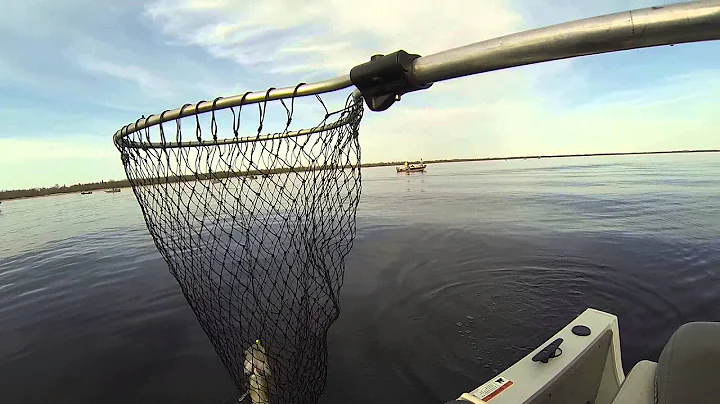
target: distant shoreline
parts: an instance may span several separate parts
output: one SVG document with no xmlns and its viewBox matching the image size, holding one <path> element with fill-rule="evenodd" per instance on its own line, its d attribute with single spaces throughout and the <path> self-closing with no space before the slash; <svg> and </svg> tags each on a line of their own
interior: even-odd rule
<svg viewBox="0 0 720 404">
<path fill-rule="evenodd" d="M 587 157 L 617 156 L 640 155 L 677 154 L 708 153 L 720 153 L 720 149 L 699 149 L 695 150 L 683 150 L 661 151 L 631 152 L 617 152 L 595 153 L 573 154 L 541 155 L 516 156 L 504 157 L 493 157 L 475 158 L 453 159 L 423 160 L 422 163 L 430 164 L 468 162 L 491 161 L 523 160 L 532 159 L 566 158 Z M 386 162 L 362 164 L 362 168 L 402 165 L 406 162 L 404 161 Z M 408 161 L 409 164 L 420 163 L 419 159 L 418 161 Z"/>
<path fill-rule="evenodd" d="M 613 156 L 650 155 L 673 154 L 714 153 L 720 153 L 720 149 L 697 149 L 692 150 L 651 151 L 641 152 L 616 152 L 548 155 L 535 155 L 500 157 L 426 160 L 422 161 L 427 164 L 496 161 L 561 158 L 594 157 Z M 18 190 L 0 191 L 0 201 L 5 200 L 20 199 L 65 194 L 71 194 L 89 191 L 100 191 L 113 188 L 129 188 L 132 184 L 127 180 L 78 184 L 70 186 L 24 189 Z M 381 167 L 403 165 L 406 161 L 387 162 L 367 163 L 361 165 L 362 168 Z M 218 178 L 233 176 L 239 176 L 226 173 L 216 173 Z M 198 179 L 208 179 L 216 177 L 210 177 L 202 173 Z M 192 179 L 196 176 L 186 176 L 175 180 Z M 412 164 L 421 162 L 420 161 L 407 161 Z M 242 175 L 249 175 L 249 172 Z"/>
</svg>

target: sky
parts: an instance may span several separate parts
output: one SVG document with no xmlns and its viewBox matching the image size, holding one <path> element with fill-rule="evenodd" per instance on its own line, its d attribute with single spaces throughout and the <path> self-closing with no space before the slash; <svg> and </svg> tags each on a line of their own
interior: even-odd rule
<svg viewBox="0 0 720 404">
<path fill-rule="evenodd" d="M 0 149 L 0 190 L 122 179 L 126 176 L 111 137 L 116 130 L 140 117 L 201 100 L 321 80 L 344 74 L 373 55 L 401 50 L 424 55 L 523 30 L 592 16 L 669 3 L 662 0 L 443 0 L 372 0 L 356 1 L 332 0 L 142 0 L 0 0 Z M 363 162 L 546 154 L 720 148 L 720 113 L 720 42 L 709 42 L 604 54 L 527 66 L 437 83 L 427 90 L 409 94 L 386 112 L 366 111 L 360 130 Z M 330 96 L 330 109 L 341 107 L 348 90 L 339 97 Z"/>
</svg>

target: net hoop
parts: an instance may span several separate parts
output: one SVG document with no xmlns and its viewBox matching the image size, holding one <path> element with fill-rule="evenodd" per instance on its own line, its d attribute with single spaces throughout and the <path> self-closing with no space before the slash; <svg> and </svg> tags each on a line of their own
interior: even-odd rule
<svg viewBox="0 0 720 404">
<path fill-rule="evenodd" d="M 113 136 L 113 141 L 118 148 L 122 147 L 124 143 L 128 143 L 128 137 L 134 133 L 164 123 L 183 118 L 220 110 L 271 101 L 297 98 L 321 94 L 343 89 L 352 86 L 349 75 L 347 75 L 315 83 L 301 83 L 293 87 L 273 88 L 260 92 L 248 92 L 241 95 L 226 97 L 218 97 L 211 101 L 201 101 L 195 104 L 187 104 L 173 110 L 166 110 L 159 114 L 153 114 L 147 117 L 142 117 L 120 128 Z M 354 102 L 361 103 L 361 95 L 359 91 L 355 90 L 352 95 Z M 142 148 L 157 147 L 164 147 L 159 144 L 155 145 L 151 144 L 144 144 Z M 238 139 L 224 139 L 230 143 L 238 142 Z M 174 147 L 185 145 L 190 146 L 197 145 L 192 143 L 176 145 Z M 322 128 L 317 127 L 309 130 L 321 131 Z M 128 146 L 137 147 L 140 146 L 129 142 Z M 216 144 L 216 140 L 207 144 Z M 164 146 L 169 147 L 169 143 Z"/>
<path fill-rule="evenodd" d="M 134 149 L 171 148 L 194 147 L 202 146 L 225 145 L 255 142 L 259 142 L 276 139 L 289 138 L 319 133 L 341 127 L 350 123 L 352 116 L 342 116 L 336 121 L 326 124 L 319 125 L 313 128 L 287 132 L 280 132 L 271 134 L 256 136 L 251 136 L 213 140 L 196 141 L 174 142 L 170 141 L 164 142 L 138 142 L 125 138 L 120 140 L 116 145 L 121 148 L 125 147 Z M 154 126 L 149 126 L 144 129 L 152 128 Z"/>
<path fill-rule="evenodd" d="M 294 101 L 305 85 L 301 84 L 288 90 L 272 90 L 256 93 L 194 104 L 139 120 L 118 131 L 113 139 L 154 243 L 240 393 L 247 392 L 254 404 L 304 404 L 317 402 L 324 388 L 327 372 L 327 331 L 340 314 L 339 293 L 343 282 L 346 258 L 355 236 L 355 217 L 361 191 L 359 128 L 363 113 L 363 101 L 358 91 L 350 95 L 341 109 L 330 111 L 319 96 L 311 112 L 322 111 L 322 117 L 313 128 L 289 130 L 293 115 L 305 109 Z M 260 119 L 254 136 L 240 136 L 254 121 L 246 116 Z M 235 108 L 256 103 L 258 108 Z M 305 118 L 299 126 L 309 126 Z"/>
</svg>

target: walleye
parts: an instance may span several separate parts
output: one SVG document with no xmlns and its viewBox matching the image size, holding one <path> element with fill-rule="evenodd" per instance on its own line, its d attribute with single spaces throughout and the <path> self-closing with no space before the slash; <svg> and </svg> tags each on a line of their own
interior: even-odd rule
<svg viewBox="0 0 720 404">
<path fill-rule="evenodd" d="M 258 338 L 245 352 L 244 372 L 249 376 L 249 393 L 252 404 L 269 404 L 269 382 L 271 374 L 269 362 L 265 349 L 261 344 Z"/>
</svg>

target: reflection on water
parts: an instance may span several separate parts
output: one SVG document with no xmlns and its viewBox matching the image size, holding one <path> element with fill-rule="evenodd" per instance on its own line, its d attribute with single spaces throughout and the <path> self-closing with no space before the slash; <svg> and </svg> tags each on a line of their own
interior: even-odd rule
<svg viewBox="0 0 720 404">
<path fill-rule="evenodd" d="M 131 189 L 125 188 L 119 193 L 108 194 L 101 192 L 96 192 L 90 195 L 71 194 L 18 200 L 4 201 L 0 215 L 2 230 L 0 234 L 0 257 L 7 257 L 33 251 L 50 243 L 96 233 L 108 232 L 119 229 L 132 228 L 140 228 L 144 223 L 141 213 Z"/>
<path fill-rule="evenodd" d="M 442 402 L 470 389 L 511 364 L 589 306 L 619 315 L 625 369 L 644 358 L 654 359 L 676 326 L 690 320 L 720 320 L 720 295 L 717 284 L 720 273 L 720 156 L 700 156 L 603 158 L 430 165 L 425 174 L 397 175 L 392 167 L 363 169 L 363 193 L 358 213 L 358 237 L 347 261 L 346 277 L 341 296 L 342 313 L 329 334 L 329 377 L 323 402 Z M 169 402 L 216 403 L 238 395 L 151 241 L 131 189 L 117 194 L 72 195 L 3 202 L 0 215 L 0 385 L 6 402 Z"/>
</svg>

